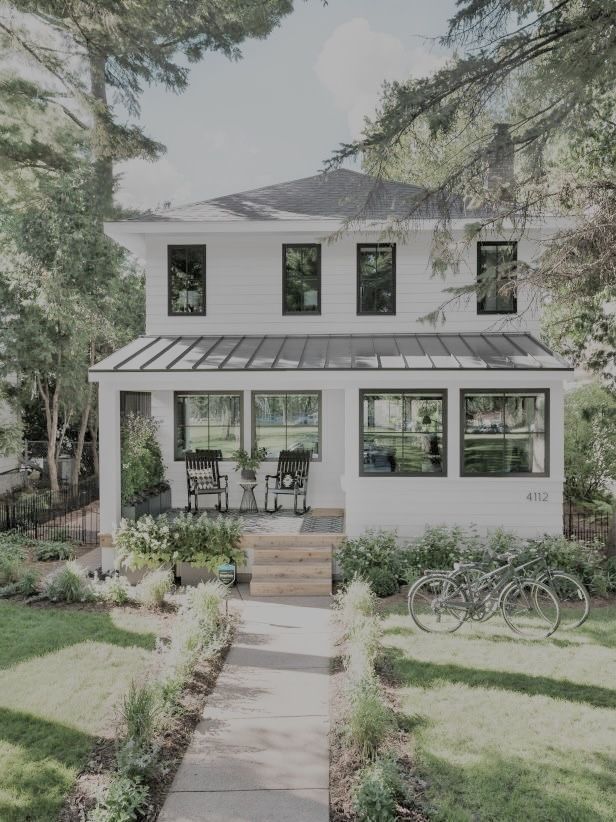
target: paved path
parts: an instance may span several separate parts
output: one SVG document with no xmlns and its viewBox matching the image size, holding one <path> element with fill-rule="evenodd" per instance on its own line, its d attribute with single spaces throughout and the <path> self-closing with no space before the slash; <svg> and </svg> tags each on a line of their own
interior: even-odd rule
<svg viewBox="0 0 616 822">
<path fill-rule="evenodd" d="M 158 822 L 326 822 L 329 818 L 329 757 L 328 734 L 329 671 L 331 652 L 329 613 L 330 601 L 327 597 L 259 599 L 249 597 L 246 585 L 239 588 L 242 601 L 234 600 L 231 606 L 239 609 L 243 620 L 236 639 L 164 806 Z"/>
</svg>

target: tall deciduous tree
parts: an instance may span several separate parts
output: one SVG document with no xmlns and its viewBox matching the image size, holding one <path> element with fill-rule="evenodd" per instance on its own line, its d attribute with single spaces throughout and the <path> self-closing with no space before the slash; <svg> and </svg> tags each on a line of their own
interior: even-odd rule
<svg viewBox="0 0 616 822">
<path fill-rule="evenodd" d="M 426 185 L 425 195 L 409 206 L 407 222 L 419 217 L 426 197 L 444 204 L 463 201 L 471 208 L 482 204 L 482 217 L 473 219 L 463 241 L 456 246 L 446 206 L 435 231 L 433 259 L 436 272 L 452 262 L 479 233 L 512 224 L 511 235 L 521 235 L 529 218 L 557 213 L 574 215 L 576 224 L 558 235 L 538 264 L 519 269 L 518 276 L 536 290 L 547 289 L 560 307 L 581 299 L 572 314 L 571 335 L 579 332 L 578 316 L 584 313 L 588 344 L 578 351 L 580 360 L 596 366 L 602 358 L 592 357 L 598 346 L 609 351 L 616 333 L 614 314 L 605 311 L 605 302 L 616 299 L 616 282 L 613 265 L 606 263 L 616 201 L 616 1 L 606 0 L 461 0 L 442 43 L 458 53 L 432 77 L 385 85 L 380 110 L 358 140 L 341 146 L 327 165 L 334 166 L 348 158 L 362 155 L 366 169 L 380 178 L 400 174 Z M 486 165 L 494 149 L 494 124 L 506 121 L 515 152 L 516 180 L 486 188 Z"/>
</svg>

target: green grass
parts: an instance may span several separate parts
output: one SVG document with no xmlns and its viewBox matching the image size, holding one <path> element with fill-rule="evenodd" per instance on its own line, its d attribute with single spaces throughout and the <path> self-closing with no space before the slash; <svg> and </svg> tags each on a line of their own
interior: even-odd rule
<svg viewBox="0 0 616 822">
<path fill-rule="evenodd" d="M 114 735 L 118 705 L 131 680 L 144 674 L 154 662 L 155 637 L 160 625 L 156 616 L 116 609 L 108 613 L 79 609 L 37 608 L 0 601 L 0 807 L 0 819 L 4 822 L 45 822 L 57 819 L 58 811 L 97 739 Z"/>
<path fill-rule="evenodd" d="M 497 618 L 485 624 L 464 624 L 456 634 L 441 636 L 419 632 L 406 614 L 392 613 L 386 619 L 384 641 L 394 661 L 403 715 L 402 724 L 408 731 L 409 745 L 421 775 L 427 780 L 432 819 L 446 822 L 605 822 L 614 819 L 616 780 L 616 607 L 595 609 L 586 625 L 575 631 L 558 631 L 552 639 L 538 643 L 516 639 Z"/>
</svg>

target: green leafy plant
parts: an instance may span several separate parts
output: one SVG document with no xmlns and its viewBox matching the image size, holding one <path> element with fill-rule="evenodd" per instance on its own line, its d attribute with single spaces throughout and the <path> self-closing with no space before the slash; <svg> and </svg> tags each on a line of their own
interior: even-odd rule
<svg viewBox="0 0 616 822">
<path fill-rule="evenodd" d="M 125 735 L 118 745 L 117 758 L 119 771 L 124 775 L 134 778 L 151 776 L 155 767 L 158 751 L 155 741 L 161 718 L 161 704 L 157 691 L 145 685 L 137 686 L 133 680 L 124 698 L 122 706 L 122 719 L 125 726 Z"/>
<path fill-rule="evenodd" d="M 526 549 L 530 555 L 545 556 L 549 564 L 553 567 L 573 574 L 581 578 L 584 583 L 593 594 L 602 595 L 610 591 L 616 591 L 615 582 L 611 563 L 606 559 L 604 546 L 599 542 L 585 542 L 567 539 L 561 535 L 547 535 L 538 539 L 529 541 Z"/>
<path fill-rule="evenodd" d="M 137 589 L 137 595 L 140 601 L 145 607 L 154 609 L 160 608 L 164 605 L 166 595 L 172 592 L 174 587 L 174 581 L 172 572 L 169 569 L 161 569 L 150 571 L 144 576 Z"/>
<path fill-rule="evenodd" d="M 342 572 L 343 581 L 347 582 L 358 576 L 372 582 L 375 593 L 379 596 L 385 596 L 396 591 L 398 587 L 398 579 L 402 578 L 404 571 L 404 554 L 398 542 L 396 532 L 369 530 L 357 538 L 343 540 L 336 553 Z"/>
<path fill-rule="evenodd" d="M 358 779 L 354 794 L 354 805 L 357 816 L 360 822 L 394 822 L 399 818 L 397 812 L 397 798 L 404 796 L 405 791 L 397 764 L 391 757 L 379 758 L 361 770 Z"/>
<path fill-rule="evenodd" d="M 73 544 L 65 541 L 43 540 L 33 543 L 33 552 L 35 557 L 38 561 L 61 560 L 69 560 L 75 558 L 75 549 Z"/>
<path fill-rule="evenodd" d="M 427 529 L 405 549 L 402 561 L 405 565 L 405 577 L 410 581 L 422 575 L 425 569 L 449 569 L 453 567 L 454 562 L 464 560 L 472 561 L 483 557 L 484 548 L 476 533 L 459 527 L 435 526 Z"/>
<path fill-rule="evenodd" d="M 235 461 L 236 465 L 234 470 L 242 470 L 255 471 L 259 468 L 261 463 L 266 459 L 268 453 L 265 447 L 253 448 L 250 453 L 245 449 L 236 449 L 231 455 L 231 459 Z"/>
<path fill-rule="evenodd" d="M 124 505 L 138 500 L 147 492 L 159 489 L 165 484 L 165 471 L 158 436 L 159 423 L 153 418 L 130 412 L 123 420 L 121 434 L 121 497 Z"/>
<path fill-rule="evenodd" d="M 133 822 L 148 810 L 149 789 L 140 779 L 132 778 L 120 774 L 114 778 L 106 792 L 99 800 L 96 807 L 88 817 L 89 822 Z"/>
<path fill-rule="evenodd" d="M 43 590 L 44 595 L 50 600 L 71 603 L 92 601 L 96 596 L 91 582 L 88 578 L 86 569 L 81 567 L 74 561 L 69 561 L 65 565 L 48 575 L 44 581 Z"/>
<path fill-rule="evenodd" d="M 179 561 L 180 557 L 172 541 L 170 525 L 166 515 L 155 518 L 150 515 L 146 515 L 135 521 L 122 519 L 119 527 L 114 536 L 117 557 L 120 563 L 131 570 L 143 568 L 156 568 L 164 564 L 171 565 Z"/>
</svg>

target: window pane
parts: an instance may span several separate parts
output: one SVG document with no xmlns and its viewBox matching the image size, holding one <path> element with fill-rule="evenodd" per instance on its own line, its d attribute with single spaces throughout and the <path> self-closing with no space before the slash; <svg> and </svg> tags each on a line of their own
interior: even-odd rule
<svg viewBox="0 0 616 822">
<path fill-rule="evenodd" d="M 319 452 L 319 394 L 256 394 L 254 398 L 255 430 L 256 445 L 267 449 L 269 459 L 277 459 L 281 450 L 288 449 L 300 450 L 305 449 L 312 450 L 316 457 Z"/>
<path fill-rule="evenodd" d="M 464 441 L 464 472 L 470 474 L 489 474 L 544 473 L 546 469 L 545 406 L 545 395 L 542 391 L 534 394 L 507 393 L 484 395 L 467 395 L 465 399 L 466 419 Z"/>
<path fill-rule="evenodd" d="M 359 291 L 358 304 L 358 313 L 394 313 L 394 295 L 395 279 L 393 246 L 360 246 L 358 252 L 358 287 Z"/>
<path fill-rule="evenodd" d="M 310 313 L 318 312 L 320 308 L 320 270 L 319 247 L 314 245 L 306 246 L 285 246 L 285 279 L 284 307 L 286 312 Z"/>
<path fill-rule="evenodd" d="M 363 394 L 363 432 L 362 457 L 363 471 L 367 473 L 385 474 L 390 473 L 415 474 L 443 472 L 443 400 L 440 395 L 392 394 L 375 393 Z"/>
<path fill-rule="evenodd" d="M 478 312 L 510 313 L 515 312 L 516 308 L 515 288 L 510 287 L 514 274 L 514 264 L 517 258 L 517 243 L 507 243 L 493 244 L 479 243 L 478 278 L 481 287 L 478 296 Z"/>
<path fill-rule="evenodd" d="M 172 313 L 205 313 L 204 270 L 204 246 L 170 246 L 169 251 L 169 272 L 170 306 Z"/>
<path fill-rule="evenodd" d="M 182 459 L 186 450 L 213 449 L 222 450 L 223 458 L 228 459 L 241 444 L 241 395 L 194 394 L 176 396 L 176 459 Z"/>
</svg>

